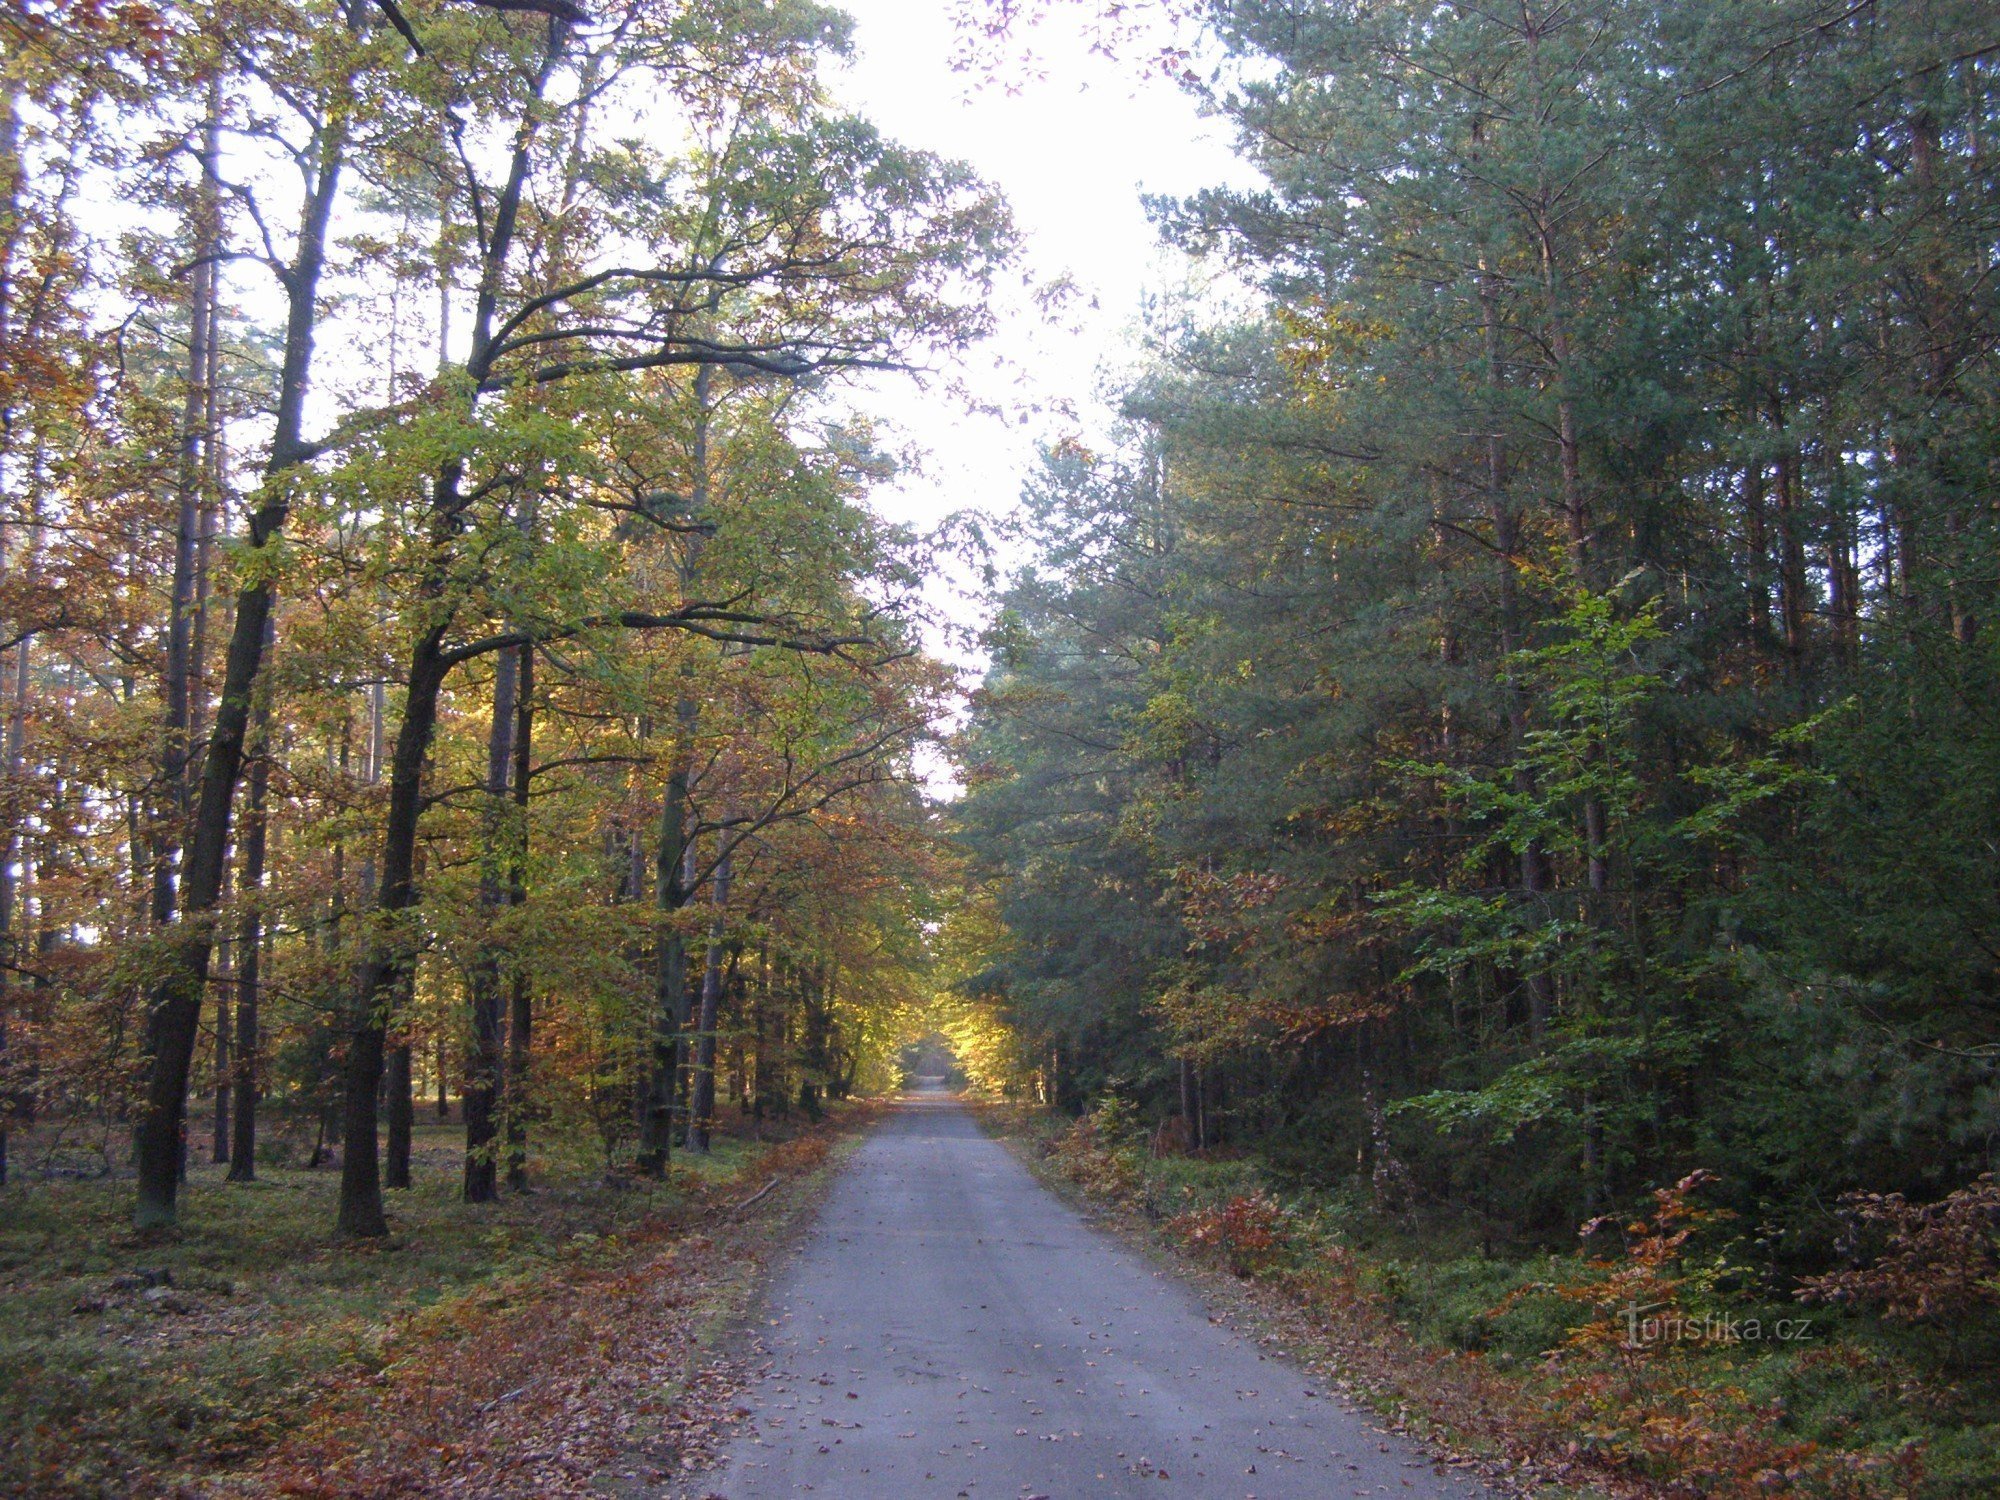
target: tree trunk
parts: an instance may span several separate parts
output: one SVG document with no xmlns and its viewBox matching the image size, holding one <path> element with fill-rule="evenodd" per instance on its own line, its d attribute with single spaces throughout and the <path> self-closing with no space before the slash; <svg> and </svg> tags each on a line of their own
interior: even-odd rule
<svg viewBox="0 0 2000 1500">
<path fill-rule="evenodd" d="M 241 926 L 249 941 L 239 938 L 236 979 L 235 1038 L 231 1075 L 232 1101 L 229 1182 L 255 1181 L 256 1107 L 259 1091 L 258 1055 L 260 1044 L 259 991 L 261 964 L 260 922 L 255 916 L 246 916 Z M 258 830 L 253 836 L 258 848 L 256 864 L 261 867 L 263 838 L 260 815 Z"/>
<path fill-rule="evenodd" d="M 1182 1145 L 1191 1151 L 1197 1148 L 1199 1137 L 1198 1131 L 1199 1119 L 1196 1077 L 1194 1066 L 1189 1059 L 1182 1057 L 1178 1062 L 1179 1105 Z"/>
<path fill-rule="evenodd" d="M 463 1091 L 466 1138 L 463 1195 L 466 1202 L 489 1203 L 497 1196 L 496 1109 L 500 1095 L 501 1029 L 501 953 L 491 929 L 508 898 L 505 845 L 519 680 L 519 647 L 501 651 L 495 667 L 481 836 L 481 872 L 477 897 L 483 930 L 470 978 L 471 1025 Z"/>
<path fill-rule="evenodd" d="M 414 865 L 423 769 L 435 728 L 439 695 L 448 667 L 442 652 L 444 625 L 436 624 L 414 647 L 404 710 L 395 743 L 375 909 L 379 920 L 364 937 L 365 948 L 352 989 L 353 1016 L 344 1075 L 342 1119 L 342 1176 L 336 1232 L 347 1238 L 385 1235 L 378 1154 L 378 1101 L 385 1056 L 388 1011 L 415 959 L 415 946 L 405 923 L 416 900 Z"/>
<path fill-rule="evenodd" d="M 385 1189 L 406 1190 L 411 1187 L 411 1152 L 414 1116 L 412 1085 L 412 1056 L 410 1044 L 405 1040 L 389 1048 L 386 1060 L 385 1102 L 386 1134 L 383 1180 Z"/>
<path fill-rule="evenodd" d="M 685 941 L 673 919 L 694 895 L 691 867 L 694 852 L 686 836 L 690 760 L 699 719 L 699 701 L 690 690 L 678 697 L 675 707 L 676 740 L 662 811 L 660 847 L 656 855 L 655 890 L 658 919 L 655 962 L 651 1068 L 636 1166 L 645 1176 L 662 1176 L 671 1150 L 674 1100 L 681 1082 L 683 1037 L 687 1017 Z M 690 511 L 697 518 L 705 512 L 709 501 L 708 448 L 710 369 L 705 365 L 696 370 L 692 387 L 696 413 L 691 456 Z M 691 581 L 702 550 L 700 533 L 692 533 L 679 573 L 684 589 Z"/>
<path fill-rule="evenodd" d="M 677 718 L 682 730 L 663 800 L 654 882 L 657 920 L 651 1035 L 651 1064 L 636 1165 L 641 1174 L 662 1177 L 671 1151 L 674 1104 L 680 1070 L 679 1052 L 686 1011 L 686 946 L 675 919 L 692 894 L 687 876 L 690 851 L 684 832 L 689 780 L 686 740 L 698 708 L 691 698 L 677 703 Z"/>
<path fill-rule="evenodd" d="M 1516 793 L 1529 797 L 1534 793 L 1534 773 L 1522 762 L 1520 751 L 1529 730 L 1526 699 L 1510 662 L 1523 645 L 1520 618 L 1519 577 L 1522 566 L 1517 516 L 1509 494 L 1509 472 L 1497 401 L 1503 383 L 1498 292 L 1494 277 L 1481 265 L 1480 297 L 1486 373 L 1494 405 L 1485 444 L 1487 503 L 1498 561 L 1497 578 L 1499 647 L 1503 662 L 1502 689 Z M 1537 842 L 1530 842 L 1518 852 L 1519 883 L 1529 902 L 1539 907 L 1551 883 L 1546 854 Z M 1553 983 L 1545 972 L 1526 975 L 1530 1028 L 1537 1037 L 1546 1029 L 1554 1004 Z"/>
<path fill-rule="evenodd" d="M 230 998 L 231 979 L 226 954 L 217 977 L 215 1004 L 214 1080 L 212 1127 L 212 1163 L 228 1164 L 231 1154 L 231 1125 L 230 1114 L 233 1066 L 232 1050 L 233 1032 Z"/>
<path fill-rule="evenodd" d="M 1759 460 L 1746 465 L 1744 481 L 1744 524 L 1745 570 L 1749 601 L 1749 621 L 1753 636 L 1760 645 L 1770 632 L 1770 596 L 1768 576 L 1768 544 L 1765 508 L 1766 478 L 1763 463 Z"/>
<path fill-rule="evenodd" d="M 410 934 L 402 930 L 416 899 L 413 871 L 421 800 L 422 769 L 435 731 L 440 692 L 452 665 L 442 646 L 452 621 L 447 617 L 433 620 L 412 648 L 404 711 L 395 744 L 376 912 L 382 920 L 356 976 L 354 1025 L 344 1078 L 343 1171 L 337 1230 L 343 1236 L 378 1236 L 386 1233 L 377 1157 L 377 1110 L 385 1044 L 387 1011 L 416 955 Z M 506 185 L 496 199 L 483 254 L 466 370 L 476 410 L 477 391 L 493 367 L 492 335 L 504 269 L 512 247 L 535 138 L 532 112 L 515 136 Z M 419 598 L 435 611 L 446 590 L 446 575 L 465 505 L 463 460 L 454 456 L 442 462 L 432 483 L 428 564 L 418 587 Z M 539 101 L 563 48 L 564 27 L 551 21 L 534 90 Z M 472 1157 L 467 1156 L 467 1198 L 476 1194 Z M 483 1081 L 469 1078 L 466 1088 L 468 1121 L 472 1113 L 472 1093 Z M 490 1092 L 487 1132 L 490 1141 Z"/>
<path fill-rule="evenodd" d="M 711 922 L 707 940 L 695 1048 L 686 1149 L 692 1154 L 707 1154 L 710 1149 L 710 1131 L 715 1104 L 716 1029 L 718 1025 L 728 901 L 733 875 L 733 837 L 726 828 L 721 836 L 724 841 L 713 876 Z"/>
<path fill-rule="evenodd" d="M 816 963 L 801 975 L 800 992 L 802 1027 L 800 1069 L 799 1106 L 815 1124 L 823 1117 L 822 1095 L 828 1059 L 825 999 L 825 965 Z"/>
<path fill-rule="evenodd" d="M 268 799 L 271 711 L 268 688 L 256 704 L 256 743 L 250 763 L 242 832 L 242 865 L 238 886 L 241 903 L 236 943 L 236 1034 L 232 1072 L 233 1113 L 229 1181 L 255 1181 L 255 1111 L 258 1094 L 261 966 L 263 942 L 262 906 L 268 845 Z"/>
<path fill-rule="evenodd" d="M 1797 502 L 1799 453 L 1786 436 L 1785 412 L 1779 399 L 1773 395 L 1768 406 L 1773 434 L 1779 445 L 1774 468 L 1774 490 L 1779 551 L 1780 626 L 1789 675 L 1796 681 L 1803 671 L 1805 654 L 1806 578 L 1803 526 Z"/>
<path fill-rule="evenodd" d="M 532 989 L 528 969 L 517 960 L 512 978 L 507 1034 L 506 1101 L 506 1129 L 508 1148 L 507 1186 L 515 1192 L 527 1192 L 527 1121 L 534 1102 L 530 1076 L 532 1027 Z M 516 726 L 514 736 L 513 797 L 515 818 L 509 903 L 517 907 L 526 903 L 528 817 L 532 779 L 534 659 L 533 648 L 523 647 L 520 654 Z"/>
<path fill-rule="evenodd" d="M 213 916 L 220 898 L 236 788 L 240 777 L 253 688 L 261 667 L 274 600 L 267 572 L 253 563 L 245 571 L 254 581 L 239 592 L 221 689 L 202 769 L 200 794 L 184 852 L 180 923 L 163 955 L 165 971 L 151 988 L 145 1042 L 147 1084 L 135 1135 L 138 1180 L 133 1222 L 140 1229 L 171 1225 L 177 1219 L 179 1145 L 182 1138 L 189 1077 L 213 944 Z M 282 476 L 310 456 L 302 432 L 318 316 L 318 290 L 347 141 L 347 117 L 335 113 L 312 147 L 315 167 L 285 283 L 287 312 L 272 443 L 264 471 L 264 499 L 249 519 L 248 549 L 253 555 L 275 542 L 288 516 L 289 500 Z M 358 13 L 350 8 L 349 26 L 357 25 Z"/>
<path fill-rule="evenodd" d="M 23 854 L 22 823 L 11 819 L 4 841 L 0 846 L 0 962 L 8 966 L 0 970 L 0 1186 L 7 1181 L 7 1152 L 9 1131 L 19 1095 L 13 1081 L 8 1052 L 8 1020 L 11 1012 L 14 986 L 15 914 L 17 891 L 14 871 Z M 11 702 L 5 734 L 4 769 L 9 784 L 18 786 L 25 761 L 26 718 L 31 678 L 31 638 L 25 636 L 16 647 L 12 664 Z M 40 540 L 39 500 L 27 547 L 26 568 L 32 573 Z"/>
<path fill-rule="evenodd" d="M 210 117 L 204 130 L 200 188 L 191 238 L 195 253 L 189 276 L 189 331 L 175 487 L 176 508 L 175 537 L 162 682 L 166 714 L 157 788 L 165 803 L 152 809 L 152 922 L 162 929 L 173 921 L 177 894 L 175 880 L 190 807 L 189 766 L 191 754 L 193 643 L 198 590 L 196 576 L 203 513 L 204 441 L 210 404 L 203 389 L 210 370 L 209 341 L 214 300 L 217 239 L 215 142 L 220 95 L 212 78 L 209 94 Z"/>
</svg>

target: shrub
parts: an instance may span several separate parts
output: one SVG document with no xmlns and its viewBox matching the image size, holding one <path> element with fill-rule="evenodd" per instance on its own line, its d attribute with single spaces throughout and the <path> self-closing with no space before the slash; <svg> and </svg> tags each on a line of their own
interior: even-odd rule
<svg viewBox="0 0 2000 1500">
<path fill-rule="evenodd" d="M 1099 1111 L 1079 1118 L 1053 1142 L 1048 1156 L 1065 1177 L 1094 1194 L 1129 1202 L 1137 1193 L 1142 1179 L 1142 1154 L 1131 1146 L 1107 1141 Z M 1114 1111 L 1112 1122 L 1114 1129 L 1118 1121 Z"/>
<path fill-rule="evenodd" d="M 1197 1250 L 1222 1261 L 1237 1275 L 1247 1277 L 1271 1272 L 1291 1247 L 1287 1213 L 1277 1201 L 1261 1191 L 1250 1195 L 1233 1197 L 1220 1207 L 1199 1208 L 1182 1214 L 1169 1221 L 1169 1231 Z"/>
<path fill-rule="evenodd" d="M 2000 1182 L 1990 1173 L 1933 1204 L 1911 1206 L 1901 1194 L 1848 1193 L 1840 1202 L 1848 1230 L 1847 1243 L 1854 1246 L 1872 1237 L 1886 1238 L 1886 1246 L 1870 1266 L 1834 1271 L 1804 1280 L 1797 1296 L 1808 1302 L 1881 1304 L 1886 1319 L 1902 1322 L 1942 1321 L 1966 1316 L 2000 1303 Z"/>
</svg>

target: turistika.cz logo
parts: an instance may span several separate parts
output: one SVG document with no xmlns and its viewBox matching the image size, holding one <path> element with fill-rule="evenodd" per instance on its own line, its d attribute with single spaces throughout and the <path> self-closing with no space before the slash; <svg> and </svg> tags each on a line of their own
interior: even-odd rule
<svg viewBox="0 0 2000 1500">
<path fill-rule="evenodd" d="M 1811 1338 L 1814 1319 L 1807 1317 L 1788 1317 L 1769 1320 L 1712 1312 L 1698 1314 L 1655 1311 L 1666 1304 L 1629 1305 L 1622 1310 L 1628 1347 L 1643 1347 L 1662 1344 L 1727 1344 L 1766 1340 L 1795 1341 Z"/>
</svg>

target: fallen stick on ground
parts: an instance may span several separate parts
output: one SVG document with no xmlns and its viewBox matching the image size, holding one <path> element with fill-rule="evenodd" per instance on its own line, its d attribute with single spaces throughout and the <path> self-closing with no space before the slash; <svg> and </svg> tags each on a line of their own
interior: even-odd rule
<svg viewBox="0 0 2000 1500">
<path fill-rule="evenodd" d="M 779 1182 L 779 1178 L 773 1177 L 756 1193 L 749 1198 L 738 1204 L 730 1211 L 732 1216 L 739 1214 L 755 1204 L 773 1191 Z"/>
</svg>

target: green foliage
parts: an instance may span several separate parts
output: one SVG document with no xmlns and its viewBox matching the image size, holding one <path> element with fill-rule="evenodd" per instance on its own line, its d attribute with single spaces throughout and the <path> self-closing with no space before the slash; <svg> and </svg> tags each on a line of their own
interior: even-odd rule
<svg viewBox="0 0 2000 1500">
<path fill-rule="evenodd" d="M 984 988 L 1055 1077 L 1049 1095 L 1080 1111 L 1113 1080 L 1165 1133 L 1236 1154 L 1394 1259 L 1377 1289 L 1443 1341 L 1528 1359 L 1558 1314 L 1494 1270 L 1572 1248 L 1575 1229 L 1707 1168 L 1736 1219 L 1739 1295 L 1776 1301 L 1853 1250 L 1833 1205 L 1850 1190 L 1936 1203 L 1993 1169 L 2000 1038 L 1990 1000 L 2000 929 L 1993 460 L 2000 447 L 2000 328 L 1989 264 L 1990 150 L 2000 116 L 1984 12 L 1970 2 L 1834 13 L 1809 1 L 1481 8 L 1234 0 L 1204 8 L 1222 54 L 1210 100 L 1234 122 L 1260 185 L 1157 206 L 1171 237 L 1261 280 L 1262 306 L 1220 323 L 1203 307 L 1165 307 L 1111 443 L 1054 445 L 1024 495 L 1024 565 L 998 594 L 991 670 L 959 744 L 969 792 L 957 817 L 1007 930 Z M 1963 1443 L 1959 1416 L 1768 1432 L 1780 1373 L 1812 1368 L 1802 1351 L 1777 1351 L 1744 1380 L 1712 1367 L 1678 1391 L 1666 1366 L 1623 1397 L 1609 1365 L 1579 1374 L 1574 1395 L 1608 1454 L 1707 1494 L 1753 1493 L 1759 1471 L 1806 1494 L 1907 1483 L 1906 1435 Z M 1189 1211 L 1205 1245 L 1252 1246 L 1273 1224 L 1253 1184 Z M 1437 1263 L 1494 1286 L 1519 1334 L 1493 1332 Z M 1095 1163 L 1131 1193 L 1152 1169 L 1128 1151 Z M 1933 1342 L 1910 1365 L 1935 1378 L 1950 1352 Z"/>
</svg>

